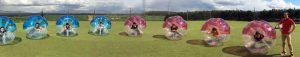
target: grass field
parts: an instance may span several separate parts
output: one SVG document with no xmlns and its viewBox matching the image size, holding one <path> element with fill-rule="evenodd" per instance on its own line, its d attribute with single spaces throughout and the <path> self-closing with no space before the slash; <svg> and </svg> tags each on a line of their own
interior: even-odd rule
<svg viewBox="0 0 300 57">
<path fill-rule="evenodd" d="M 223 46 L 215 47 L 207 47 L 203 45 L 200 41 L 203 37 L 203 33 L 200 32 L 200 28 L 205 21 L 188 21 L 188 33 L 184 36 L 182 40 L 176 41 L 170 41 L 163 38 L 152 37 L 155 36 L 159 36 L 165 33 L 163 29 L 162 30 L 162 25 L 163 21 L 147 21 L 148 26 L 144 31 L 144 35 L 141 37 L 130 37 L 119 35 L 120 32 L 124 32 L 123 21 L 113 21 L 112 24 L 113 25 L 109 35 L 105 36 L 95 36 L 88 34 L 89 25 L 89 21 L 80 21 L 80 31 L 78 36 L 74 37 L 64 37 L 56 36 L 55 21 L 49 21 L 49 27 L 48 32 L 49 30 L 50 37 L 45 39 L 39 40 L 32 40 L 25 38 L 25 33 L 22 29 L 22 22 L 16 24 L 18 28 L 16 32 L 18 39 L 14 44 L 8 45 L 0 46 L 0 57 L 245 57 L 250 56 L 248 57 L 253 57 L 246 52 L 241 46 L 243 45 L 243 40 L 241 32 L 243 28 L 247 23 L 242 21 L 226 21 L 230 24 L 232 33 L 229 40 L 225 42 Z M 261 57 L 280 57 L 279 53 L 281 52 L 281 40 L 279 31 L 277 29 L 277 37 L 275 46 L 270 49 L 267 55 Z M 298 25 L 293 35 L 293 39 L 295 54 L 296 57 L 300 56 L 300 45 L 298 45 L 300 42 L 300 29 Z"/>
</svg>

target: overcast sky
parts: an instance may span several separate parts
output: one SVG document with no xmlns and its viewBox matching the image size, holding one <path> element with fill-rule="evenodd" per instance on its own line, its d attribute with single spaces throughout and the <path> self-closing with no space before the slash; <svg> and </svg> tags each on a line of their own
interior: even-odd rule
<svg viewBox="0 0 300 57">
<path fill-rule="evenodd" d="M 98 12 L 129 12 L 129 9 L 132 8 L 133 12 L 140 12 L 144 10 L 143 7 L 143 0 L 0 0 L 0 12 L 8 11 L 12 11 L 35 12 L 41 12 L 42 8 L 46 12 L 64 12 L 68 11 L 79 12 L 93 12 L 94 8 Z M 233 10 L 237 9 L 246 10 L 253 10 L 254 8 L 257 10 L 262 10 L 267 9 L 265 10 L 275 9 L 300 8 L 300 0 L 145 0 L 146 10 L 147 11 L 168 11 L 166 10 L 175 11 L 185 11 L 190 10 L 188 11 L 205 10 Z"/>
</svg>

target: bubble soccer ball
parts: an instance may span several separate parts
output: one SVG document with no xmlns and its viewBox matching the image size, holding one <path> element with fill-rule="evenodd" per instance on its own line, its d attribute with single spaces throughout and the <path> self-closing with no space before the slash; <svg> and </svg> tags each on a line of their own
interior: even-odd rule
<svg viewBox="0 0 300 57">
<path fill-rule="evenodd" d="M 66 15 L 62 16 L 58 19 L 56 23 L 57 33 L 58 36 L 64 36 L 68 37 L 77 36 L 78 34 L 79 23 L 77 19 L 73 16 L 69 15 Z"/>
<path fill-rule="evenodd" d="M 26 37 L 30 39 L 40 39 L 44 38 L 48 36 L 47 33 L 48 22 L 47 21 L 44 17 L 38 15 L 35 15 L 31 16 L 27 17 L 27 18 L 23 24 L 23 31 L 24 29 L 26 33 Z"/>
<path fill-rule="evenodd" d="M 248 25 L 245 26 L 242 33 L 244 37 L 244 45 L 250 52 L 255 53 L 259 53 L 263 54 L 268 52 L 266 51 L 273 46 L 275 38 L 276 38 L 276 32 L 275 30 L 268 22 L 264 21 L 259 21 L 255 20 L 250 22 L 249 21 Z M 254 35 L 257 33 L 261 33 L 261 35 L 265 36 L 260 40 L 259 41 L 254 38 Z"/>
<path fill-rule="evenodd" d="M 131 16 L 126 20 L 124 25 L 127 31 L 125 32 L 130 36 L 138 36 L 143 34 L 143 33 L 142 29 L 146 28 L 146 22 L 142 17 L 138 16 Z M 135 25 L 136 25 L 136 27 L 132 27 Z"/>
<path fill-rule="evenodd" d="M 226 39 L 227 39 L 230 33 L 230 26 L 221 18 L 211 18 L 209 19 L 202 25 L 201 32 L 205 33 L 204 34 L 204 38 L 205 38 L 204 40 L 208 45 L 213 46 L 217 46 L 222 44 L 225 40 Z M 214 35 L 212 34 L 214 34 L 213 28 L 218 32 L 214 32 L 218 34 Z"/>
<path fill-rule="evenodd" d="M 168 17 L 165 21 L 163 25 L 163 29 L 164 28 L 166 32 L 165 36 L 170 40 L 180 40 L 182 36 L 184 36 L 186 33 L 187 28 L 187 24 L 185 20 L 180 16 L 170 16 L 172 17 Z M 172 26 L 177 27 L 177 29 L 173 29 L 173 31 L 171 27 L 172 27 Z"/>
<path fill-rule="evenodd" d="M 16 29 L 16 27 L 15 22 L 6 16 L 0 16 L 0 45 L 3 45 L 8 44 L 13 42 L 15 38 L 15 34 L 14 33 Z"/>
<path fill-rule="evenodd" d="M 94 18 L 90 23 L 90 29 L 89 33 L 93 35 L 107 35 L 108 34 L 108 30 L 111 29 L 111 22 L 108 17 L 104 16 L 98 16 L 94 17 Z"/>
</svg>

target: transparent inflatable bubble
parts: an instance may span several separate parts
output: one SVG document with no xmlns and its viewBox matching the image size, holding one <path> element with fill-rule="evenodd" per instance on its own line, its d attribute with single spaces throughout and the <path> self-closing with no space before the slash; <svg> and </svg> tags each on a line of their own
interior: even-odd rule
<svg viewBox="0 0 300 57">
<path fill-rule="evenodd" d="M 204 40 L 208 45 L 215 46 L 221 45 L 225 40 L 226 39 L 227 39 L 230 33 L 230 26 L 221 18 L 211 18 L 209 19 L 202 25 L 201 32 L 205 33 L 204 34 Z"/>
<path fill-rule="evenodd" d="M 73 36 L 77 36 L 78 34 L 79 23 L 77 19 L 73 16 L 69 15 L 66 15 L 62 16 L 57 20 L 56 25 L 57 31 L 57 35 L 62 36 L 67 36 L 68 37 Z"/>
<path fill-rule="evenodd" d="M 254 20 L 256 21 L 252 21 L 248 23 L 248 26 L 247 24 L 245 28 L 244 26 L 243 33 L 242 31 L 244 38 L 244 45 L 250 52 L 255 53 L 263 53 L 261 54 L 268 52 L 266 51 L 274 45 L 274 41 L 276 37 L 276 32 L 275 30 L 268 22 L 264 21 L 260 21 Z"/>
<path fill-rule="evenodd" d="M 34 15 L 32 16 L 28 16 L 24 23 L 23 24 L 23 29 L 26 33 L 26 37 L 30 39 L 41 39 L 47 37 L 48 37 L 47 32 L 48 23 L 46 19 L 43 17 L 38 15 Z"/>
<path fill-rule="evenodd" d="M 15 34 L 14 33 L 16 29 L 16 27 L 15 22 L 6 16 L 0 16 L 0 44 L 2 45 L 12 43 L 15 38 Z"/>
<path fill-rule="evenodd" d="M 98 16 L 94 17 L 94 18 L 90 23 L 90 29 L 89 33 L 93 35 L 107 35 L 108 34 L 108 30 L 111 29 L 111 22 L 108 17 L 104 16 Z"/>
<path fill-rule="evenodd" d="M 130 36 L 138 36 L 143 34 L 143 31 L 142 31 L 145 27 L 146 29 L 146 22 L 142 17 L 138 16 L 131 16 L 126 20 L 124 25 L 127 31 L 125 32 Z"/>
<path fill-rule="evenodd" d="M 163 29 L 164 28 L 166 32 L 165 36 L 170 40 L 177 40 L 181 39 L 181 37 L 185 35 L 187 30 L 187 24 L 185 20 L 180 16 L 170 16 L 172 17 L 168 17 L 165 21 L 163 25 Z"/>
</svg>

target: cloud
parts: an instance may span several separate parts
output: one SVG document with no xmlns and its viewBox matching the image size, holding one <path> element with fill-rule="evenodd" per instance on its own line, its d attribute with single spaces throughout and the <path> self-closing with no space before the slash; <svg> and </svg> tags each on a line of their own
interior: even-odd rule
<svg viewBox="0 0 300 57">
<path fill-rule="evenodd" d="M 197 10 L 233 10 L 237 9 L 244 10 L 252 10 L 254 9 L 259 11 L 260 10 L 280 9 L 284 9 L 296 7 L 294 8 L 300 8 L 298 5 L 295 5 L 291 3 L 288 3 L 283 0 L 187 0 L 175 0 L 177 1 L 169 0 L 154 0 L 154 2 L 150 3 L 149 7 L 151 8 L 149 9 L 160 10 L 164 10 L 168 9 L 168 6 L 170 7 L 169 9 L 172 11 L 176 11 Z"/>
<path fill-rule="evenodd" d="M 273 0 L 269 3 L 269 7 L 272 8 L 277 9 L 281 9 L 294 8 L 294 7 L 297 8 L 295 7 L 299 8 L 299 6 L 297 6 L 291 3 L 288 3 L 283 0 Z"/>
<path fill-rule="evenodd" d="M 76 10 L 84 10 L 88 11 L 96 9 L 102 11 L 112 11 L 123 10 L 123 7 L 126 7 L 120 1 L 116 0 L 83 0 L 0 0 L 0 10 L 5 11 L 16 11 L 33 12 L 39 12 L 43 9 L 47 12 L 65 12 L 71 10 L 69 11 Z M 28 10 L 29 9 L 31 10 Z"/>
<path fill-rule="evenodd" d="M 218 6 L 218 9 L 223 10 L 233 10 L 237 9 L 242 10 L 251 10 L 255 9 L 257 10 L 261 10 L 268 9 L 266 10 L 271 9 L 266 5 L 268 5 L 267 2 L 269 1 L 263 0 L 217 0 L 211 3 L 216 3 L 216 6 Z"/>
<path fill-rule="evenodd" d="M 175 11 L 179 11 L 194 10 L 205 10 L 216 9 L 216 5 L 215 7 L 214 4 L 212 4 L 205 0 L 188 0 L 190 1 L 184 0 L 175 0 L 177 1 L 169 0 L 164 0 L 158 1 L 160 0 L 156 0 L 152 2 L 148 5 L 147 4 L 147 9 L 152 10 L 163 10 L 167 11 L 165 10 Z"/>
<path fill-rule="evenodd" d="M 143 0 L 0 0 L 0 11 L 13 11 L 34 12 L 39 12 L 43 9 L 47 12 L 64 12 L 68 11 L 75 12 L 92 12 L 95 8 L 97 12 L 98 13 L 127 13 L 129 12 L 131 7 L 132 12 L 143 12 L 144 8 Z M 299 6 L 291 3 L 286 2 L 283 0 L 144 0 L 146 5 L 145 7 L 147 11 L 168 11 L 166 10 L 175 11 L 185 11 L 190 10 L 188 11 L 207 10 L 233 10 L 237 9 L 244 10 L 253 10 L 254 8 L 257 10 L 262 10 L 267 9 L 265 10 L 276 9 L 283 9 L 296 7 L 294 8 L 300 8 Z"/>
<path fill-rule="evenodd" d="M 234 6 L 239 5 L 243 5 L 246 4 L 242 2 L 244 1 L 239 0 L 235 1 L 231 0 L 216 0 L 215 3 L 217 4 L 229 6 Z"/>
</svg>

